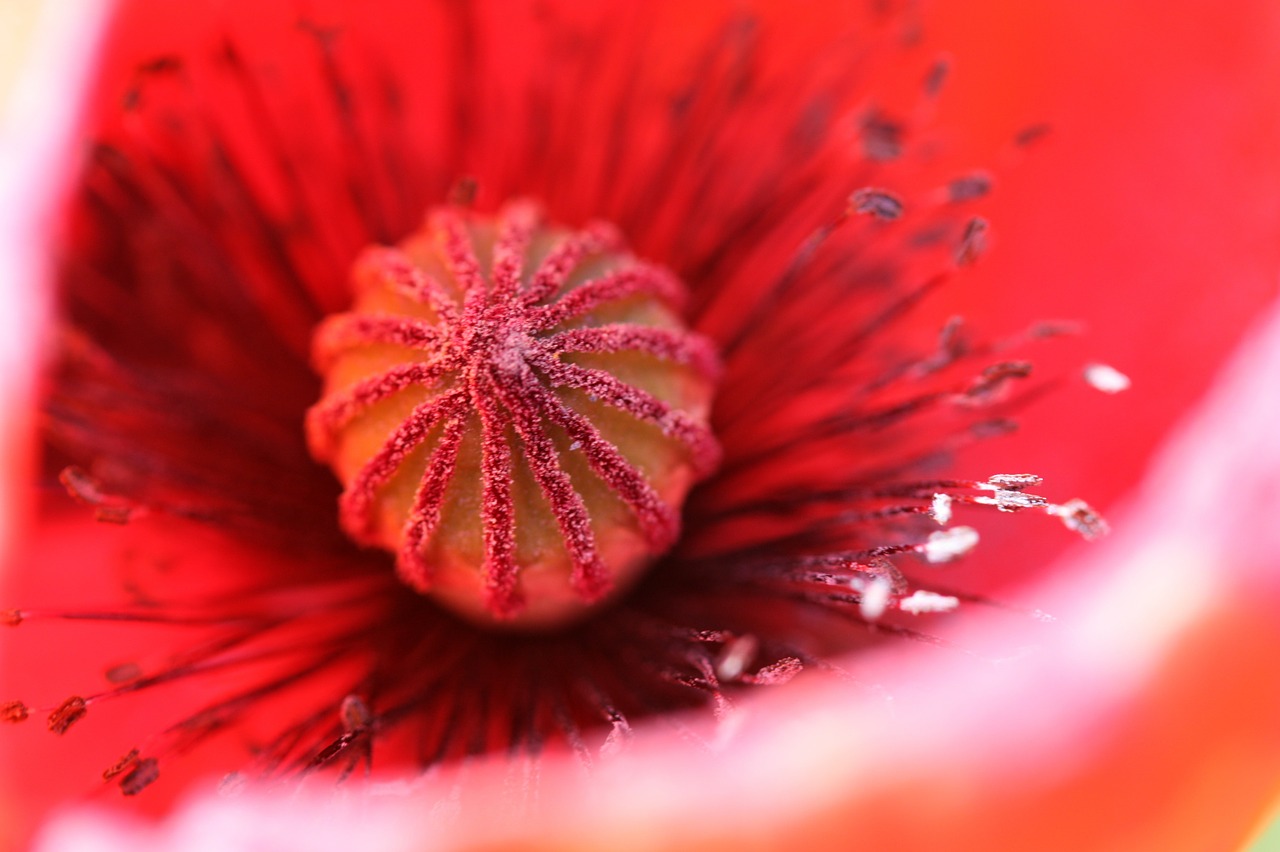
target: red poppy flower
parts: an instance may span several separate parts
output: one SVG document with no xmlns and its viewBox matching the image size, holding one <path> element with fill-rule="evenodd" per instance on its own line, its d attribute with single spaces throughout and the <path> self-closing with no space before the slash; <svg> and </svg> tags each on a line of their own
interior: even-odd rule
<svg viewBox="0 0 1280 852">
<path fill-rule="evenodd" d="M 86 509 L 48 491 L 31 525 L 20 528 L 10 592 L 63 613 L 120 595 L 134 619 L 167 622 L 81 630 L 24 608 L 12 641 L 41 677 L 13 671 L 65 737 L 13 738 L 12 801 L 43 809 L 104 768 L 143 807 L 161 807 L 201 774 L 245 765 L 270 777 L 430 768 L 404 795 L 360 789 L 378 819 L 332 818 L 330 841 L 1192 847 L 1235 842 L 1274 785 L 1277 648 L 1266 509 L 1275 489 L 1274 451 L 1265 436 L 1277 417 L 1260 375 L 1275 376 L 1275 325 L 1263 326 L 1200 418 L 1164 458 L 1115 542 L 1048 572 L 1065 535 L 1033 519 L 986 525 L 978 505 L 1054 514 L 1091 532 L 1086 510 L 1030 496 L 1024 480 L 991 475 L 1024 467 L 1109 503 L 1137 475 L 1145 446 L 1195 393 L 1250 315 L 1273 294 L 1276 253 L 1247 243 L 1275 223 L 1275 163 L 1225 155 L 1277 136 L 1275 121 L 1258 121 L 1262 95 L 1230 102 L 1267 52 L 1264 10 L 1243 7 L 1175 58 L 1150 52 L 1150 67 L 1134 77 L 1110 63 L 1080 66 L 1079 45 L 1144 57 L 1138 47 L 1183 41 L 1177 19 L 1015 21 L 1036 51 L 1021 86 L 1042 85 L 1069 68 L 1074 83 L 1046 105 L 1007 82 L 983 86 L 937 101 L 933 41 L 902 10 L 439 5 L 388 19 L 260 8 L 221 21 L 144 3 L 125 4 L 105 48 L 98 96 L 86 121 L 94 145 L 70 206 L 53 365 L 46 383 L 46 475 L 57 471 Z M 356 253 L 371 243 L 393 244 L 450 197 L 482 220 L 512 198 L 537 197 L 551 222 L 612 221 L 639 256 L 671 268 L 690 289 L 685 321 L 715 342 L 724 368 L 712 423 L 725 458 L 687 502 L 679 543 L 604 615 L 545 634 L 493 633 L 447 616 L 395 579 L 390 557 L 356 551 L 339 535 L 335 485 L 302 444 L 302 414 L 320 397 L 305 361 L 313 326 L 351 298 L 345 287 Z M 1153 389 L 1128 401 L 1091 399 L 1068 386 L 1025 415 L 1036 437 L 968 449 L 940 473 L 928 465 L 972 438 L 1003 430 L 1027 368 L 943 320 L 953 311 L 988 329 L 1017 319 L 1081 315 L 1101 329 L 1086 345 Z M 1032 137 L 1025 121 L 1047 113 L 1069 129 L 1022 168 L 1039 199 L 981 202 L 988 179 L 959 165 L 990 156 L 999 176 Z M 169 846 L 212 826 L 261 832 L 277 803 L 261 790 L 202 806 L 150 837 Z M 1002 208 L 1031 220 L 997 231 L 998 250 L 970 285 L 951 280 L 985 236 L 976 205 L 998 220 Z M 969 522 L 982 526 L 985 561 L 947 575 L 911 555 L 936 557 L 967 549 Z M 930 19 L 925 32 L 948 34 L 964 66 L 975 20 Z M 770 693 L 750 685 L 786 680 L 799 668 L 839 670 Z M 314 830 L 317 807 L 284 810 L 290 831 Z M 1088 417 L 1127 420 L 1111 437 L 1086 437 Z M 1178 300 L 1158 300 L 1131 279 L 1161 277 Z M 535 454 L 535 429 L 509 404 L 520 443 Z M 1191 326 L 1200 357 L 1168 356 Z M 1050 29 L 1076 36 L 1059 48 L 1027 37 Z M 1083 351 L 1036 351 L 1037 371 Z M 995 88 L 1011 101 L 974 105 L 973 90 Z M 1228 279 L 1206 288 L 1193 273 L 1210 270 Z"/>
</svg>

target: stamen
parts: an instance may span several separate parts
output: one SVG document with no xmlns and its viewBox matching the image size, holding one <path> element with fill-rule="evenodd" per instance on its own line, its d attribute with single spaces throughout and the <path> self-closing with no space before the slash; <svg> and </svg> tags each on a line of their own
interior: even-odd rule
<svg viewBox="0 0 1280 852">
<path fill-rule="evenodd" d="M 84 716 L 87 711 L 87 704 L 85 699 L 78 696 L 69 697 L 51 713 L 47 720 L 48 729 L 55 734 L 63 734 L 77 721 Z"/>
<path fill-rule="evenodd" d="M 978 173 L 955 179 L 948 184 L 948 192 L 949 200 L 954 203 L 960 203 L 984 197 L 990 192 L 992 183 L 991 178 L 985 174 Z"/>
<path fill-rule="evenodd" d="M 1049 514 L 1060 517 L 1065 526 L 1088 540 L 1092 540 L 1106 535 L 1110 528 L 1105 519 L 1087 503 L 1077 498 L 1060 505 L 1050 505 L 1045 508 Z"/>
<path fill-rule="evenodd" d="M 899 610 L 915 615 L 926 613 L 935 613 L 948 612 L 958 607 L 960 602 L 957 597 L 940 594 L 924 590 L 917 590 L 910 595 L 898 601 L 897 605 Z"/>
<path fill-rule="evenodd" d="M 850 203 L 853 212 L 860 214 L 870 215 L 876 218 L 886 220 L 897 220 L 903 215 L 903 202 L 897 197 L 886 190 L 867 188 L 858 190 L 851 196 Z"/>
<path fill-rule="evenodd" d="M 863 618 L 869 621 L 876 621 L 886 610 L 892 597 L 892 587 L 889 581 L 881 577 L 877 577 L 862 585 L 859 610 Z"/>
<path fill-rule="evenodd" d="M 939 492 L 934 494 L 931 504 L 930 513 L 933 519 L 941 526 L 945 526 L 950 522 L 952 515 L 952 497 L 948 494 Z"/>
<path fill-rule="evenodd" d="M 956 253 L 956 263 L 962 266 L 974 263 L 986 250 L 988 225 L 986 221 L 978 216 L 968 222 L 964 229 L 959 246 Z"/>
<path fill-rule="evenodd" d="M 738 680 L 753 662 L 759 650 L 759 642 L 757 638 L 750 634 L 735 637 L 726 642 L 716 663 L 715 669 L 718 679 L 723 682 L 730 682 Z"/>
<path fill-rule="evenodd" d="M 129 796 L 137 795 L 157 780 L 159 776 L 158 761 L 154 758 L 145 758 L 137 762 L 120 783 L 120 787 L 124 795 Z"/>
<path fill-rule="evenodd" d="M 1120 393 L 1130 388 L 1131 382 L 1128 376 L 1113 367 L 1103 364 L 1090 364 L 1084 370 L 1084 379 L 1090 385 L 1103 393 L 1112 394 Z"/>
<path fill-rule="evenodd" d="M 740 677 L 742 681 L 751 685 L 776 686 L 785 684 L 798 675 L 803 669 L 803 663 L 797 657 L 785 657 L 763 667 L 753 674 L 745 674 Z"/>
<path fill-rule="evenodd" d="M 986 488 L 997 492 L 1004 491 L 1020 492 L 1029 487 L 1033 487 L 1042 483 L 1042 478 L 1033 474 L 998 474 L 988 478 L 985 483 L 978 485 L 979 488 Z"/>
<path fill-rule="evenodd" d="M 931 533 L 925 543 L 917 547 L 929 563 L 942 563 L 954 560 L 970 552 L 979 543 L 979 533 L 971 527 L 960 526 Z"/>
<path fill-rule="evenodd" d="M 81 503 L 91 506 L 94 510 L 95 519 L 106 523 L 125 524 L 145 514 L 145 508 L 121 497 L 104 493 L 100 483 L 84 470 L 74 466 L 70 466 L 60 471 L 59 480 L 71 496 Z"/>
<path fill-rule="evenodd" d="M 103 771 L 102 776 L 104 780 L 111 780 L 116 777 L 135 766 L 138 762 L 141 754 L 137 748 L 133 748 L 123 756 L 114 764 Z"/>
<path fill-rule="evenodd" d="M 1047 507 L 1047 500 L 1039 496 L 1011 490 L 997 490 L 992 498 L 980 497 L 974 498 L 973 502 L 994 505 L 1002 512 L 1015 512 L 1030 508 Z"/>
<path fill-rule="evenodd" d="M 0 720 L 9 723 L 16 723 L 24 721 L 30 716 L 30 708 L 20 701 L 8 701 L 0 705 Z"/>
</svg>

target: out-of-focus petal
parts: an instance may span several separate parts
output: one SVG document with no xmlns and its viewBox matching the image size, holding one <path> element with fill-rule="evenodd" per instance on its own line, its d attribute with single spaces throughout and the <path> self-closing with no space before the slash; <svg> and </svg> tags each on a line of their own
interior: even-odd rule
<svg viewBox="0 0 1280 852">
<path fill-rule="evenodd" d="M 36 465 L 34 392 L 51 289 L 47 287 L 51 225 L 63 192 L 75 174 L 69 154 L 71 135 L 77 121 L 84 78 L 90 70 L 106 4 L 105 0 L 12 0 L 0 5 L 0 557 L 5 556 L 14 535 L 29 517 L 30 502 L 28 489 Z M 10 833 L 25 821 L 11 812 L 17 806 L 6 796 L 0 796 L 0 846 L 8 846 Z"/>
<path fill-rule="evenodd" d="M 50 291 L 47 285 L 52 223 L 63 193 L 75 175 L 75 158 L 70 155 L 70 139 L 78 119 L 83 81 L 92 68 L 100 29 L 108 3 L 102 0 L 13 0 L 0 7 L 0 547 L 7 543 L 12 529 L 22 515 L 24 503 L 13 491 L 31 479 L 33 459 L 32 396 Z"/>
</svg>

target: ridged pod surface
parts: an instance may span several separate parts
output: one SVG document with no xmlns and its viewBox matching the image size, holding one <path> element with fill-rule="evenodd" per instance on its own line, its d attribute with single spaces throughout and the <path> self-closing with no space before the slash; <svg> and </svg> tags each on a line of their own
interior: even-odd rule
<svg viewBox="0 0 1280 852">
<path fill-rule="evenodd" d="M 631 257 L 613 228 L 597 223 L 577 232 L 545 224 L 535 204 L 515 201 L 493 218 L 447 207 L 429 213 L 425 226 L 397 247 L 364 251 L 353 270 L 354 305 L 320 324 L 314 339 L 314 362 L 326 381 L 323 398 L 307 415 L 311 453 L 330 464 L 346 487 L 340 501 L 341 526 L 359 543 L 391 550 L 403 580 L 472 620 L 544 627 L 576 618 L 629 583 L 678 538 L 680 507 L 691 485 L 714 468 L 720 451 L 706 423 L 718 361 L 709 341 L 685 329 L 679 315 L 685 288 L 671 273 Z"/>
</svg>

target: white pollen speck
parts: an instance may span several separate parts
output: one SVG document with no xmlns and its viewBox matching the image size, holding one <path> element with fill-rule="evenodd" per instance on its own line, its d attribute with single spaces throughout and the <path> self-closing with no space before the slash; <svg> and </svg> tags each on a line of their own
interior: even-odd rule
<svg viewBox="0 0 1280 852">
<path fill-rule="evenodd" d="M 898 608 L 903 611 L 912 614 L 949 612 L 959 606 L 959 598 L 922 590 L 918 590 L 898 602 Z"/>
<path fill-rule="evenodd" d="M 943 493 L 934 493 L 932 500 L 930 512 L 932 517 L 939 525 L 944 526 L 951 521 L 952 513 L 952 499 L 950 495 Z"/>
<path fill-rule="evenodd" d="M 759 643 L 753 635 L 746 634 L 734 638 L 725 643 L 720 656 L 716 664 L 716 676 L 722 682 L 732 682 L 739 679 L 748 666 L 753 663 L 759 647 Z"/>
<path fill-rule="evenodd" d="M 887 608 L 890 599 L 892 588 L 890 582 L 882 577 L 877 577 L 864 586 L 859 603 L 860 614 L 867 620 L 873 621 L 879 618 Z"/>
<path fill-rule="evenodd" d="M 1083 375 L 1086 382 L 1094 388 L 1104 393 L 1115 394 L 1128 390 L 1131 385 L 1131 381 L 1127 375 L 1108 365 L 1102 364 L 1090 364 L 1084 368 Z"/>
<path fill-rule="evenodd" d="M 965 526 L 960 526 L 932 533 L 926 543 L 917 548 L 931 564 L 947 562 L 964 555 L 971 551 L 979 543 L 979 535 L 976 529 Z"/>
<path fill-rule="evenodd" d="M 581 449 L 582 445 L 581 441 L 574 440 L 570 445 L 569 448 L 570 451 L 577 451 Z"/>
</svg>

